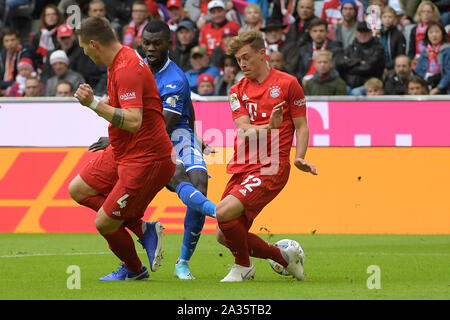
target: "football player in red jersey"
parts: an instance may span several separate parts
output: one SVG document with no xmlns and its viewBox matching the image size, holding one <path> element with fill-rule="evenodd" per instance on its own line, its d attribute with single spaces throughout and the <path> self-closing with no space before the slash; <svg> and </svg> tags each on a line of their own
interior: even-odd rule
<svg viewBox="0 0 450 320">
<path fill-rule="evenodd" d="M 218 225 L 217 237 L 219 242 L 227 246 L 235 258 L 235 264 L 222 282 L 239 282 L 253 277 L 256 269 L 250 260 L 250 256 L 265 259 L 271 259 L 283 265 L 289 273 L 299 280 L 304 280 L 303 263 L 300 249 L 293 247 L 282 249 L 268 243 L 249 231 L 253 221 L 262 209 L 276 197 L 288 181 L 290 166 L 289 157 L 294 135 L 296 136 L 296 154 L 294 164 L 300 170 L 316 175 L 316 167 L 305 160 L 309 136 L 309 130 L 306 118 L 306 103 L 304 94 L 296 78 L 286 73 L 270 68 L 266 61 L 264 40 L 259 32 L 249 31 L 241 34 L 231 40 L 228 51 L 235 56 L 245 77 L 231 88 L 229 98 L 233 118 L 239 133 L 235 141 L 235 158 L 228 164 L 227 171 L 233 175 L 228 183 L 216 210 Z"/>
<path fill-rule="evenodd" d="M 99 101 L 94 98 L 92 88 L 86 84 L 80 85 L 74 96 L 78 99 L 81 104 L 91 109 L 110 123 L 108 130 L 111 145 L 95 159 L 89 163 L 72 181 L 69 186 L 69 192 L 75 201 L 96 211 L 95 227 L 107 241 L 111 250 L 123 263 L 120 268 L 99 280 L 141 280 L 149 277 L 148 270 L 142 264 L 136 252 L 133 239 L 125 228 L 129 229 L 135 233 L 146 250 L 152 272 L 159 267 L 162 252 L 161 245 L 162 225 L 158 222 L 146 222 L 141 219 L 149 203 L 162 188 L 169 182 L 175 171 L 175 162 L 172 156 L 173 147 L 166 130 L 162 104 L 153 75 L 143 59 L 133 49 L 121 45 L 117 40 L 107 19 L 98 17 L 89 17 L 83 21 L 77 33 L 80 45 L 86 54 L 98 65 L 108 66 L 108 99 Z"/>
</svg>

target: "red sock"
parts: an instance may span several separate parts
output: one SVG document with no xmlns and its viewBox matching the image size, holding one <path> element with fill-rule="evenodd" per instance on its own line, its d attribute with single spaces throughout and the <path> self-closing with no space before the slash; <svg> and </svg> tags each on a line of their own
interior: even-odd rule
<svg viewBox="0 0 450 320">
<path fill-rule="evenodd" d="M 107 241 L 111 250 L 119 259 L 125 263 L 125 267 L 130 270 L 134 272 L 140 272 L 142 268 L 142 265 L 135 248 L 134 242 L 130 234 L 121 226 L 117 231 L 106 234 L 101 234 Z"/>
<path fill-rule="evenodd" d="M 143 235 L 142 224 L 143 224 L 143 220 L 141 219 L 129 219 L 131 220 L 126 220 L 123 225 L 134 233 L 140 239 L 142 239 Z"/>
<path fill-rule="evenodd" d="M 266 242 L 258 236 L 249 232 L 247 237 L 249 252 L 250 256 L 265 259 L 271 259 L 279 263 L 284 267 L 288 267 L 288 262 L 284 259 L 279 248 Z"/>
<path fill-rule="evenodd" d="M 218 222 L 220 229 L 224 235 L 225 241 L 227 246 L 235 258 L 235 263 L 246 267 L 250 267 L 250 259 L 247 241 L 247 237 L 248 231 L 244 223 L 245 216 L 240 217 L 229 221 L 223 222 Z"/>
<path fill-rule="evenodd" d="M 77 202 L 80 204 L 89 208 L 90 208 L 96 212 L 98 212 L 101 207 L 106 199 L 106 197 L 100 194 L 98 195 L 92 196 L 88 196 Z"/>
</svg>

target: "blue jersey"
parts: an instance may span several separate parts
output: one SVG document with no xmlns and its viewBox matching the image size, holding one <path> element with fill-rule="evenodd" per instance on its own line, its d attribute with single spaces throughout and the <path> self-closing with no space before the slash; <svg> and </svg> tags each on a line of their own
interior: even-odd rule
<svg viewBox="0 0 450 320">
<path fill-rule="evenodd" d="M 163 105 L 164 111 L 172 112 L 180 115 L 180 119 L 173 127 L 169 135 L 177 153 L 177 160 L 183 163 L 187 172 L 197 169 L 207 171 L 202 154 L 202 150 L 197 141 L 192 130 L 189 125 L 191 100 L 191 93 L 188 81 L 184 73 L 174 62 L 167 58 L 167 60 L 154 76 Z M 145 60 L 148 65 L 148 59 Z"/>
<path fill-rule="evenodd" d="M 172 129 L 173 131 L 179 128 L 190 130 L 189 124 L 190 116 L 191 94 L 188 81 L 183 71 L 172 61 L 168 58 L 161 68 L 154 76 L 163 105 L 164 110 L 181 115 L 179 120 Z M 145 60 L 148 63 L 147 57 Z"/>
</svg>

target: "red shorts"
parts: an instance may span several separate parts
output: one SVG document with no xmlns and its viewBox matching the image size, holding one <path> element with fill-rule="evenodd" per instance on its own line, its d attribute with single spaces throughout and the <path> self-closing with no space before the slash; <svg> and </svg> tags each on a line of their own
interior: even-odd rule
<svg viewBox="0 0 450 320">
<path fill-rule="evenodd" d="M 279 194 L 286 184 L 288 180 L 290 171 L 290 163 L 284 163 L 280 165 L 277 173 L 273 175 L 262 175 L 260 169 L 253 171 L 238 173 L 234 174 L 229 181 L 223 194 L 222 199 L 229 195 L 233 195 L 241 201 L 245 209 L 244 213 L 250 224 L 263 209 L 268 204 Z"/>
<path fill-rule="evenodd" d="M 152 200 L 156 195 L 171 179 L 175 171 L 175 164 L 170 157 L 166 160 L 151 163 L 145 166 L 134 167 L 117 165 L 114 159 L 112 150 L 109 146 L 104 152 L 100 153 L 98 157 L 87 164 L 80 173 L 80 175 L 84 182 L 100 193 L 107 197 L 102 207 L 109 217 L 116 219 L 123 220 L 135 218 L 142 218 L 147 207 Z"/>
</svg>

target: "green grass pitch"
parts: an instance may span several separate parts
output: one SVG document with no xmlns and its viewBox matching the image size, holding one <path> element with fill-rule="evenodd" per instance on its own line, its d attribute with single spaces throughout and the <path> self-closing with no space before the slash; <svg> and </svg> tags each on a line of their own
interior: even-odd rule
<svg viewBox="0 0 450 320">
<path fill-rule="evenodd" d="M 289 277 L 283 277 L 272 271 L 267 261 L 253 258 L 256 269 L 255 279 L 241 283 L 219 283 L 228 272 L 233 260 L 229 251 L 217 243 L 213 234 L 202 235 L 199 244 L 190 264 L 192 272 L 197 279 L 192 281 L 174 279 L 173 268 L 179 252 L 182 234 L 164 234 L 164 265 L 146 281 L 114 282 L 101 282 L 97 279 L 117 269 L 119 261 L 108 249 L 106 241 L 99 234 L 0 234 L 0 299 L 143 299 L 182 300 L 188 299 L 223 300 L 246 300 L 367 299 L 450 299 L 450 235 L 292 235 L 261 235 L 264 239 L 272 243 L 284 238 L 294 239 L 301 243 L 306 253 L 305 271 L 307 276 L 307 282 L 299 282 Z M 67 273 L 69 266 L 78 266 L 80 273 L 80 289 L 68 289 L 68 280 L 72 273 Z M 369 277 L 375 276 L 370 266 L 379 266 L 379 289 L 369 289 L 367 284 Z M 148 259 L 138 243 L 138 252 L 144 264 L 148 266 Z"/>
</svg>

